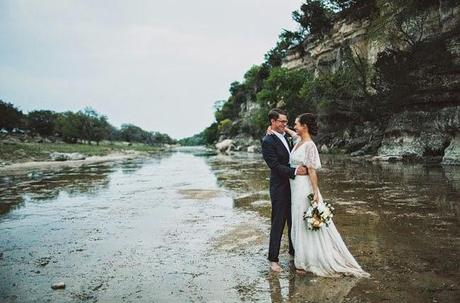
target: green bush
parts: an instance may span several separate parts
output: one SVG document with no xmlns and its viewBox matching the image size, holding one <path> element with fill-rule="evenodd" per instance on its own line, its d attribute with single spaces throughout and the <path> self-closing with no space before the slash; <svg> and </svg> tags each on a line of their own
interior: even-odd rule
<svg viewBox="0 0 460 303">
<path fill-rule="evenodd" d="M 9 131 L 13 130 L 15 128 L 22 128 L 24 125 L 23 121 L 24 117 L 23 112 L 18 109 L 11 103 L 7 103 L 2 100 L 0 100 L 0 129 L 4 128 Z"/>
</svg>

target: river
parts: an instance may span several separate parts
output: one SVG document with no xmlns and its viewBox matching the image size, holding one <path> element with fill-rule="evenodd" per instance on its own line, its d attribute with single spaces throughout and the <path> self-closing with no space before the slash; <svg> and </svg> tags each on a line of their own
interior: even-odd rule
<svg viewBox="0 0 460 303">
<path fill-rule="evenodd" d="M 280 260 L 284 271 L 280 274 L 269 273 L 266 257 L 268 242 L 270 207 L 268 192 L 268 170 L 259 154 L 237 153 L 230 156 L 214 154 L 202 148 L 179 148 L 146 158 L 46 171 L 27 171 L 0 177 L 0 301 L 6 302 L 312 302 L 456 302 L 460 300 L 459 273 L 460 255 L 460 167 L 416 164 L 372 163 L 339 155 L 322 155 L 323 168 L 319 173 L 321 193 L 336 207 L 335 223 L 345 242 L 362 267 L 373 276 L 369 279 L 342 278 L 338 279 L 296 275 L 287 254 L 287 244 L 284 240 Z M 51 284 L 64 281 L 65 289 L 52 290 Z"/>
</svg>

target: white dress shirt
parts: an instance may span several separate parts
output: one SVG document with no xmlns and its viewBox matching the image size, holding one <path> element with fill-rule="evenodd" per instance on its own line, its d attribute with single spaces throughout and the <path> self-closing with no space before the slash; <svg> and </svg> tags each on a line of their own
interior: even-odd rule
<svg viewBox="0 0 460 303">
<path fill-rule="evenodd" d="M 290 150 L 286 139 L 284 136 L 285 133 L 281 134 L 275 131 L 273 131 L 276 136 L 280 139 L 286 148 L 289 154 L 290 154 Z"/>
<path fill-rule="evenodd" d="M 281 134 L 275 131 L 273 131 L 275 135 L 279 138 L 286 148 L 289 154 L 291 153 L 291 152 L 288 145 L 286 138 L 285 139 L 284 134 Z M 295 169 L 295 173 L 293 174 L 297 175 L 297 171 L 299 166 L 298 165 Z"/>
</svg>

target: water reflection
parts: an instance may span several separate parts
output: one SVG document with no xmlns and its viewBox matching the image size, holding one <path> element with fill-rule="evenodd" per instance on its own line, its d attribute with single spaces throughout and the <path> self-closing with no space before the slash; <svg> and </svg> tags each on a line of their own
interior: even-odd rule
<svg viewBox="0 0 460 303">
<path fill-rule="evenodd" d="M 335 204 L 337 212 L 334 220 L 345 242 L 364 269 L 373 275 L 371 282 L 352 282 L 334 285 L 338 280 L 322 280 L 312 286 L 308 279 L 295 276 L 268 279 L 272 302 L 340 302 L 353 287 L 359 290 L 360 298 L 373 298 L 377 301 L 398 297 L 402 301 L 413 300 L 412 296 L 400 289 L 400 284 L 418 294 L 414 302 L 431 300 L 431 296 L 426 293 L 426 289 L 451 296 L 449 287 L 442 287 L 438 285 L 449 285 L 458 293 L 457 280 L 460 260 L 458 255 L 460 230 L 458 222 L 460 210 L 460 166 L 450 166 L 389 163 L 373 163 L 338 155 L 322 155 L 323 168 L 319 173 L 319 185 L 325 198 Z M 271 208 L 268 190 L 269 170 L 259 155 L 236 154 L 232 156 L 217 156 L 208 158 L 208 163 L 216 175 L 220 185 L 232 191 L 234 196 L 234 208 L 256 212 L 269 221 Z M 422 285 L 407 282 L 415 276 L 427 282 Z M 299 299 L 293 294 L 300 293 Z M 336 295 L 330 291 L 337 291 Z M 383 296 L 376 295 L 383 292 Z M 442 250 L 442 256 L 438 253 Z"/>
<path fill-rule="evenodd" d="M 287 303 L 308 302 L 335 302 L 339 303 L 344 301 L 344 299 L 359 281 L 359 279 L 353 278 L 349 278 L 335 279 L 315 277 L 310 275 L 302 275 L 290 274 L 287 279 L 280 278 L 278 274 L 270 274 L 266 276 L 270 291 L 270 298 L 272 303 L 279 303 L 283 302 Z"/>
<path fill-rule="evenodd" d="M 6 176 L 0 179 L 0 214 L 4 214 L 13 209 L 22 207 L 25 201 L 36 201 L 34 202 L 57 199 L 61 192 L 65 192 L 70 196 L 77 196 L 83 194 L 93 194 L 107 187 L 110 180 L 107 176 L 115 170 L 112 165 L 107 164 L 97 164 L 79 167 L 69 168 L 64 168 L 58 171 L 53 170 L 47 171 L 34 171 L 29 173 Z M 131 160 L 123 164 L 131 167 Z"/>
<path fill-rule="evenodd" d="M 396 206 L 413 210 L 416 206 L 418 211 L 425 209 L 430 212 L 435 211 L 443 218 L 458 218 L 459 214 L 458 208 L 460 181 L 460 166 L 434 166 L 382 163 L 377 164 L 361 161 L 357 161 L 344 156 L 322 155 L 323 168 L 320 174 L 320 183 L 322 190 L 329 199 L 343 205 L 347 204 L 351 207 L 360 208 L 366 207 L 370 210 L 381 205 Z M 216 175 L 220 185 L 231 190 L 235 193 L 235 207 L 247 207 L 253 202 L 260 200 L 269 200 L 268 191 L 268 180 L 269 172 L 260 156 L 239 154 L 232 156 L 218 155 L 207 160 Z M 433 200 L 438 207 L 433 207 Z"/>
</svg>

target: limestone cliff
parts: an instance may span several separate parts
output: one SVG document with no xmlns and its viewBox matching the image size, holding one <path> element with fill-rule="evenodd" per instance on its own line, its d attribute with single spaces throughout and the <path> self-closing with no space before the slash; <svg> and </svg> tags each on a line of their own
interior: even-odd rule
<svg viewBox="0 0 460 303">
<path fill-rule="evenodd" d="M 421 61 L 415 73 L 418 88 L 406 95 L 404 102 L 407 106 L 401 112 L 395 112 L 385 125 L 377 125 L 370 122 L 332 134 L 324 134 L 318 138 L 324 149 L 332 147 L 342 149 L 355 155 L 377 154 L 379 159 L 420 159 L 428 157 L 446 164 L 460 164 L 459 152 L 460 122 L 460 2 L 450 0 L 440 0 L 438 5 L 429 9 L 420 38 L 426 40 L 439 40 L 445 42 L 447 54 L 451 59 L 450 67 L 437 70 L 435 64 Z M 283 62 L 282 66 L 289 69 L 307 69 L 317 76 L 325 72 L 335 72 L 343 64 L 346 47 L 352 49 L 354 54 L 363 58 L 370 67 L 374 65 L 380 52 L 386 49 L 405 48 L 405 44 L 398 44 L 386 39 L 382 33 L 385 29 L 380 28 L 380 34 L 376 36 L 374 20 L 364 19 L 352 21 L 337 20 L 328 35 L 321 38 L 309 37 L 298 47 L 289 51 Z"/>
</svg>

